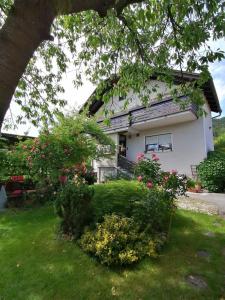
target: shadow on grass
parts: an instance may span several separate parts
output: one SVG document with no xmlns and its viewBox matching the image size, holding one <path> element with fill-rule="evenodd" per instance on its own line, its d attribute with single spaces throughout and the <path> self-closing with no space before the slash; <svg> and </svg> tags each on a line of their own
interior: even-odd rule
<svg viewBox="0 0 225 300">
<path fill-rule="evenodd" d="M 225 244 L 224 233 L 225 223 L 221 223 L 221 227 L 215 227 L 213 223 L 215 219 L 204 215 L 185 212 L 178 212 L 173 221 L 170 241 L 164 248 L 158 259 L 145 259 L 140 263 L 130 268 L 118 269 L 111 269 L 101 265 L 94 259 L 83 253 L 74 243 L 57 240 L 55 236 L 55 230 L 56 222 L 52 212 L 42 211 L 32 213 L 35 220 L 32 225 L 32 216 L 26 216 L 22 227 L 18 220 L 13 221 L 9 220 L 9 224 L 13 223 L 13 228 L 25 229 L 24 236 L 16 239 L 17 231 L 13 233 L 12 239 L 5 238 L 4 240 L 7 245 L 0 253 L 0 260 L 1 264 L 0 271 L 1 276 L 0 287 L 0 298 L 11 299 L 109 299 L 156 299 L 218 299 L 223 297 L 224 259 L 221 255 L 221 251 Z M 200 274 L 208 284 L 208 288 L 204 290 L 191 288 L 184 279 L 190 274 Z M 209 260 L 197 257 L 196 252 L 202 249 L 207 250 L 210 254 Z M 215 237 L 210 237 L 203 235 L 207 231 L 215 232 Z M 31 222 L 30 228 L 26 229 L 27 224 Z M 6 218 L 3 224 L 7 224 Z"/>
</svg>

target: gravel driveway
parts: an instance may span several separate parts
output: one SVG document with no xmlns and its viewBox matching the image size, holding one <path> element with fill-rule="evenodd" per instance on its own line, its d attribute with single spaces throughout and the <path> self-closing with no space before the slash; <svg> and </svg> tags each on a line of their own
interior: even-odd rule
<svg viewBox="0 0 225 300">
<path fill-rule="evenodd" d="M 179 197 L 178 201 L 177 202 L 178 207 L 185 209 L 192 210 L 209 214 L 218 214 L 224 217 L 225 219 L 225 194 L 207 193 L 195 193 L 187 192 L 187 197 Z"/>
</svg>

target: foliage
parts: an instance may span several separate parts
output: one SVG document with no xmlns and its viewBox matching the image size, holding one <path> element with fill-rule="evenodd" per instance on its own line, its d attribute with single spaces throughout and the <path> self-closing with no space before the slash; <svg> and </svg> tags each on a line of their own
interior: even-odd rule
<svg viewBox="0 0 225 300">
<path fill-rule="evenodd" d="M 221 134 L 217 137 L 216 137 L 214 141 L 215 145 L 215 151 L 220 152 L 221 152 L 225 153 L 225 132 Z"/>
<path fill-rule="evenodd" d="M 94 83 L 104 85 L 102 81 L 116 73 L 120 79 L 114 84 L 112 89 L 103 96 L 103 101 L 108 102 L 112 95 L 127 94 L 131 88 L 141 96 L 144 102 L 148 102 L 149 95 L 153 89 L 157 89 L 156 85 L 145 94 L 141 94 L 141 89 L 151 74 L 158 74 L 159 79 L 164 79 L 170 87 L 173 80 L 171 69 L 185 69 L 189 72 L 198 71 L 203 72 L 197 85 L 190 83 L 184 87 L 184 94 L 190 95 L 192 101 L 201 104 L 202 100 L 200 87 L 208 78 L 208 64 L 223 58 L 223 52 L 219 49 L 213 50 L 207 42 L 211 39 L 216 40 L 224 37 L 224 0 L 198 1 L 189 0 L 173 1 L 144 1 L 130 1 L 116 1 L 114 5 L 110 1 L 99 6 L 91 1 L 80 6 L 78 14 L 76 9 L 70 11 L 63 1 L 52 1 L 51 13 L 55 12 L 55 20 L 50 33 L 55 41 L 43 41 L 35 53 L 20 81 L 15 94 L 15 102 L 19 104 L 25 116 L 31 119 L 34 124 L 53 119 L 52 109 L 56 114 L 65 103 L 61 95 L 64 90 L 62 84 L 63 75 L 67 73 L 71 66 L 74 73 L 74 84 L 79 87 L 82 83 L 82 77 L 81 70 L 84 70 L 86 77 Z M 0 7 L 0 26 L 4 25 L 10 14 L 12 24 L 15 18 L 12 0 L 2 0 Z M 20 115 L 18 121 L 22 122 L 24 118 Z M 45 20 L 40 20 L 42 24 L 41 29 L 45 24 Z M 8 13 L 12 7 L 11 14 Z"/>
<path fill-rule="evenodd" d="M 212 120 L 213 124 L 213 132 L 214 136 L 216 139 L 222 135 L 224 136 L 225 132 L 225 117 L 220 117 L 222 118 L 214 119 Z"/>
<path fill-rule="evenodd" d="M 159 242 L 150 237 L 144 232 L 140 232 L 140 229 L 136 222 L 131 218 L 122 217 L 112 214 L 104 217 L 104 221 L 98 225 L 96 231 L 86 231 L 81 238 L 80 243 L 83 250 L 96 256 L 102 264 L 113 265 L 127 265 L 138 261 L 145 256 L 156 257 L 157 255 L 157 247 L 159 246 Z"/>
<path fill-rule="evenodd" d="M 143 153 L 139 153 L 137 156 L 137 165 L 136 163 L 134 172 L 140 181 L 143 181 L 146 185 L 148 182 L 152 182 L 153 185 L 158 184 L 160 183 L 161 177 L 161 170 L 159 161 L 158 157 L 154 154 L 152 155 L 152 159 L 146 158 L 145 158 Z"/>
<path fill-rule="evenodd" d="M 107 145 L 111 147 L 112 153 L 114 152 L 115 146 L 112 140 L 102 132 L 94 120 L 80 115 L 59 118 L 59 122 L 55 124 L 53 128 L 49 131 L 43 131 L 38 138 L 27 140 L 18 144 L 13 151 L 10 150 L 7 155 L 7 159 L 0 162 L 1 165 L 8 174 L 19 175 L 24 174 L 28 174 L 38 181 L 58 182 L 59 176 L 65 176 L 65 175 L 73 177 L 77 173 L 87 172 L 87 170 L 84 164 L 92 159 L 101 157 L 110 156 L 104 153 L 102 147 Z"/>
<path fill-rule="evenodd" d="M 204 188 L 208 189 L 211 192 L 225 192 L 225 154 L 223 153 L 222 153 L 213 152 L 209 153 L 208 158 L 199 164 L 198 169 L 198 173 L 202 184 Z"/>
<path fill-rule="evenodd" d="M 89 225 L 92 218 L 91 200 L 93 195 L 93 191 L 88 185 L 80 184 L 75 185 L 73 182 L 70 182 L 63 186 L 61 191 L 57 195 L 55 205 L 55 209 L 57 214 L 61 220 L 60 225 L 60 229 L 61 233 L 69 236 L 76 239 L 80 237 L 83 232 L 85 226 Z"/>
<path fill-rule="evenodd" d="M 171 239 L 169 246 L 164 247 L 159 259 L 145 259 L 137 266 L 124 268 L 115 270 L 98 264 L 95 260 L 84 254 L 77 244 L 55 238 L 55 229 L 58 223 L 58 219 L 53 212 L 52 205 L 45 206 L 27 210 L 7 210 L 0 213 L 0 271 L 1 279 L 0 283 L 1 297 L 8 300 L 13 299 L 22 300 L 27 299 L 30 294 L 30 298 L 49 299 L 113 299 L 133 300 L 142 299 L 192 299 L 199 300 L 220 299 L 223 294 L 224 282 L 224 256 L 220 254 L 224 246 L 225 221 L 217 216 L 210 216 L 203 214 L 178 210 L 174 218 Z M 185 284 L 184 278 L 190 274 L 201 274 L 209 287 L 200 291 Z M 204 249 L 211 254 L 211 260 L 206 262 L 204 258 L 196 259 L 196 254 L 200 249 Z M 217 236 L 212 240 L 201 233 L 211 231 Z M 48 288 L 44 288 L 47 280 Z"/>
<path fill-rule="evenodd" d="M 174 199 L 174 194 L 159 186 L 149 189 L 142 183 L 135 181 L 117 180 L 119 181 L 114 181 L 103 184 L 94 185 L 93 210 L 94 218 L 95 222 L 101 222 L 106 214 L 114 214 L 126 217 L 132 217 L 142 230 L 146 230 L 151 233 L 160 232 L 168 232 L 170 219 L 174 212 L 175 208 Z"/>
<path fill-rule="evenodd" d="M 133 180 L 133 175 L 131 175 L 125 172 L 117 170 L 117 173 L 115 174 L 113 174 L 105 176 L 105 180 L 107 181 L 111 181 L 126 180 Z"/>
<path fill-rule="evenodd" d="M 140 201 L 146 197 L 148 192 L 146 188 L 136 181 L 119 180 L 115 181 L 108 182 L 104 184 L 99 184 L 94 186 L 94 193 L 93 202 L 95 221 L 97 222 L 102 221 L 104 215 L 115 213 L 115 214 L 130 217 L 132 214 L 132 207 L 134 202 Z"/>
<path fill-rule="evenodd" d="M 7 151 L 8 149 L 6 139 L 5 139 L 1 137 L 0 138 L 0 162 L 2 165 L 0 168 L 0 182 L 4 181 L 4 180 L 6 176 L 5 175 L 5 168 L 7 167 L 5 163 L 7 159 Z"/>
<path fill-rule="evenodd" d="M 97 175 L 94 171 L 92 166 L 83 164 L 84 167 L 83 170 L 76 170 L 76 174 L 81 178 L 85 180 L 83 181 L 89 185 L 92 185 L 97 182 Z"/>
<path fill-rule="evenodd" d="M 177 195 L 184 195 L 187 189 L 187 180 L 186 176 L 179 176 L 176 170 L 171 170 L 171 172 L 166 172 L 162 171 L 160 166 L 159 159 L 154 152 L 151 159 L 145 157 L 144 153 L 139 153 L 137 156 L 137 162 L 135 166 L 135 173 L 139 182 L 143 182 L 149 189 L 159 186 L 167 193 L 170 198 L 175 199 Z"/>
<path fill-rule="evenodd" d="M 175 209 L 174 198 L 169 195 L 164 189 L 154 188 L 149 190 L 146 196 L 133 204 L 132 211 L 132 216 L 137 224 L 139 224 L 143 230 L 153 233 L 156 232 L 163 232 L 167 233 L 169 230 L 169 226 L 172 215 Z"/>
<path fill-rule="evenodd" d="M 197 182 L 193 179 L 192 178 L 188 178 L 187 181 L 187 188 L 194 188 Z"/>
</svg>

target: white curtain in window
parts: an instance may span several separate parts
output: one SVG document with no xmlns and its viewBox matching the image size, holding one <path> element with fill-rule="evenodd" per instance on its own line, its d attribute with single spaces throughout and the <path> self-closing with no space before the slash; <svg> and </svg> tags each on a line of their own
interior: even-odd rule
<svg viewBox="0 0 225 300">
<path fill-rule="evenodd" d="M 172 147 L 171 134 L 165 134 L 163 135 L 159 135 L 158 138 L 158 143 L 159 151 L 173 150 L 172 149 Z"/>
</svg>

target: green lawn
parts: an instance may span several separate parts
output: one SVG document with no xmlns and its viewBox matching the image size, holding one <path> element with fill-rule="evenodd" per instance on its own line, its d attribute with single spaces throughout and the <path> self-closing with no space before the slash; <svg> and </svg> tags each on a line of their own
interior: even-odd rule
<svg viewBox="0 0 225 300">
<path fill-rule="evenodd" d="M 174 220 L 170 243 L 165 247 L 163 252 L 159 258 L 154 260 L 146 259 L 136 266 L 122 270 L 112 270 L 100 264 L 85 254 L 73 242 L 58 240 L 56 237 L 57 221 L 51 206 L 37 208 L 32 210 L 0 213 L 0 299 L 10 300 L 29 299 L 52 299 L 56 300 L 71 299 L 130 299 L 145 300 L 158 299 L 225 299 L 225 257 L 222 253 L 225 248 L 225 222 L 217 217 L 212 217 L 201 214 L 179 211 Z M 185 277 L 189 274 L 200 274 L 208 284 L 208 289 L 200 290 L 190 287 L 185 281 Z M 198 258 L 196 254 L 197 250 L 207 250 L 210 254 L 210 259 Z M 209 231 L 214 232 L 216 237 L 208 237 L 203 234 Z"/>
</svg>

